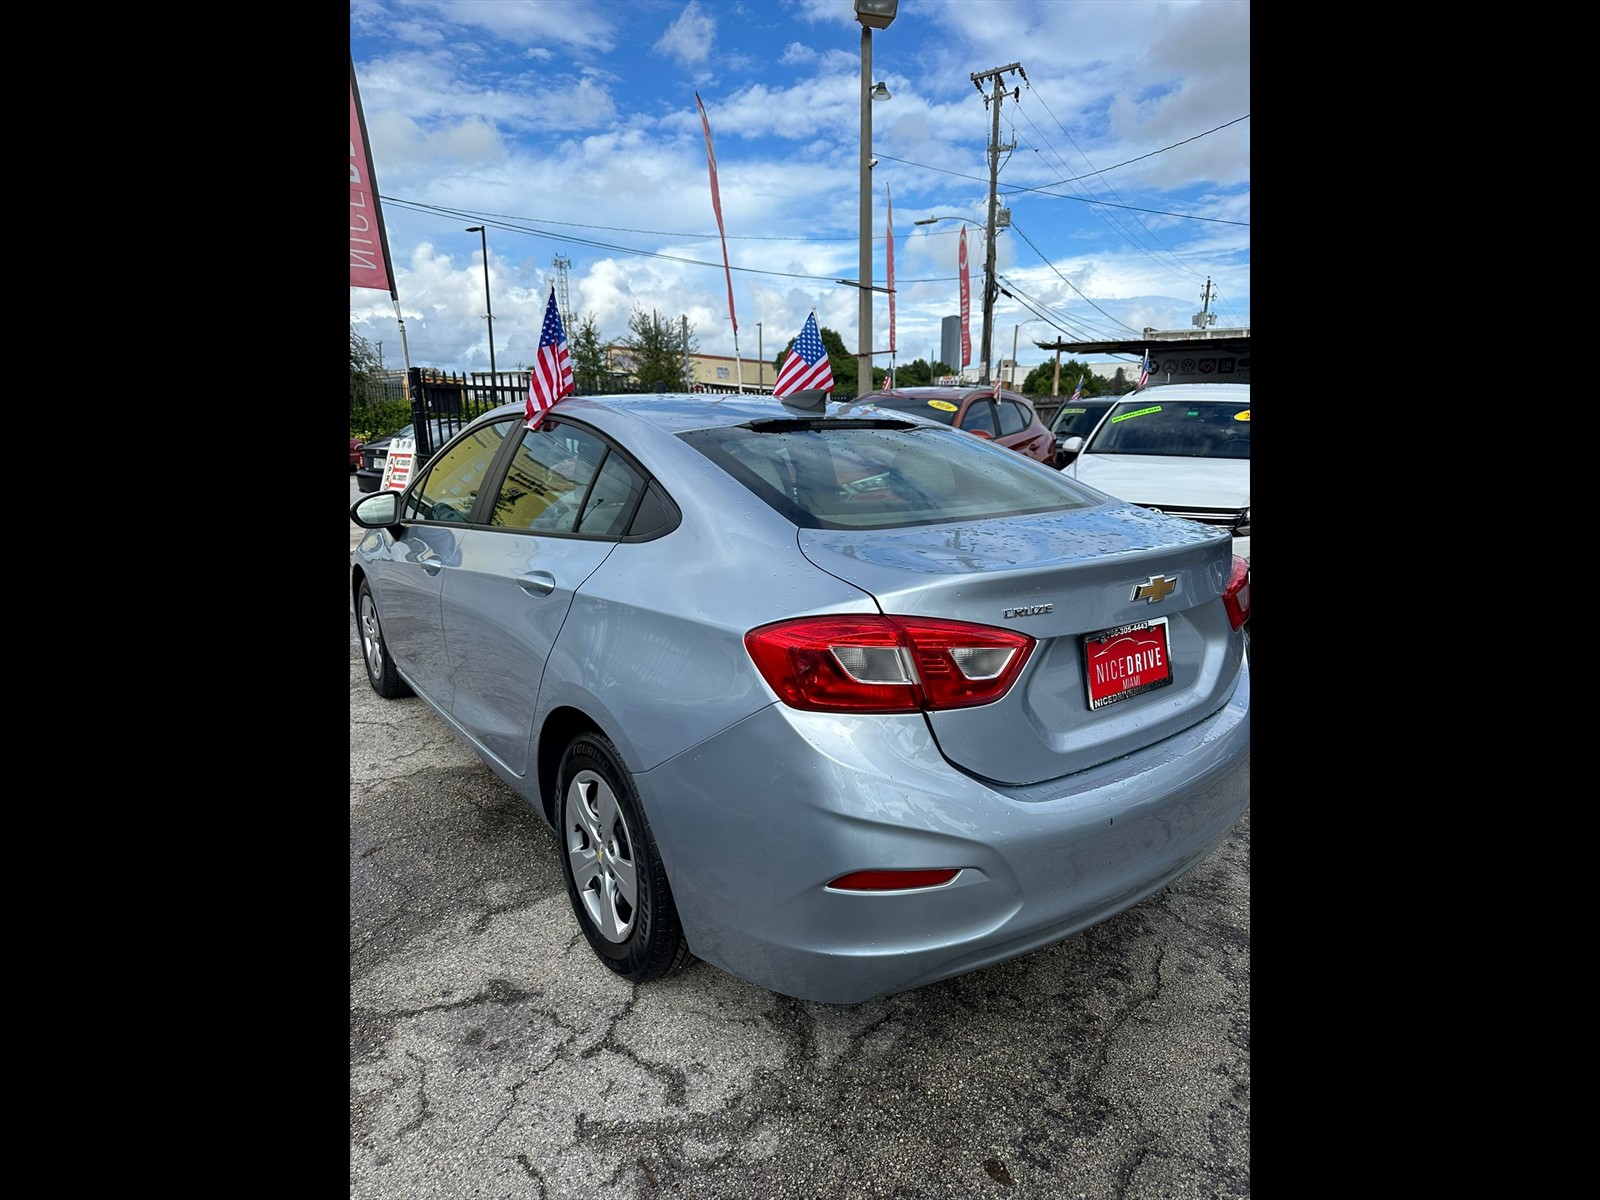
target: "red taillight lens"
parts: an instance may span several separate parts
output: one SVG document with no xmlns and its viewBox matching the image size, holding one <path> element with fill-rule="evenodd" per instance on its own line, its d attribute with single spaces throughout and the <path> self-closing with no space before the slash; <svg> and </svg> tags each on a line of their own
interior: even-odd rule
<svg viewBox="0 0 1600 1200">
<path fill-rule="evenodd" d="M 1013 684 L 1035 645 L 1034 638 L 1008 630 L 964 622 L 927 618 L 849 615 L 788 620 L 752 630 L 744 636 L 747 649 L 760 673 L 785 704 L 801 710 L 857 713 L 934 711 L 982 705 L 1002 697 Z"/>
<path fill-rule="evenodd" d="M 1237 555 L 1233 557 L 1232 569 L 1223 593 L 1223 600 L 1233 630 L 1239 630 L 1250 617 L 1250 575 L 1249 566 L 1243 558 Z"/>
<path fill-rule="evenodd" d="M 855 891 L 882 891 L 925 888 L 940 886 L 949 882 L 961 871 L 957 869 L 909 869 L 866 870 L 849 873 L 831 881 L 826 885 L 829 889 Z"/>
</svg>

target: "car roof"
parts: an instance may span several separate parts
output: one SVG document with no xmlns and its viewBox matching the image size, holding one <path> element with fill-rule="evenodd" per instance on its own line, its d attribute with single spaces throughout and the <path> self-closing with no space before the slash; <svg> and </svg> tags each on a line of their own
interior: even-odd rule
<svg viewBox="0 0 1600 1200">
<path fill-rule="evenodd" d="M 1246 383 L 1183 383 L 1152 385 L 1136 393 L 1129 393 L 1115 398 L 1124 401 L 1159 395 L 1179 399 L 1202 399 L 1232 403 L 1240 402 L 1248 403 L 1250 399 L 1250 385 Z"/>
<path fill-rule="evenodd" d="M 953 386 L 928 385 L 899 387 L 891 389 L 876 389 L 863 395 L 860 399 L 867 401 L 875 397 L 925 398 L 955 400 L 974 395 L 993 394 L 993 385 Z M 999 394 L 1026 403 L 1032 403 L 1026 395 L 1003 387 Z"/>
<path fill-rule="evenodd" d="M 553 415 L 569 414 L 578 419 L 600 410 L 631 417 L 673 435 L 691 430 L 732 426 L 760 420 L 852 418 L 867 416 L 862 407 L 870 403 L 870 397 L 845 402 L 827 401 L 821 410 L 792 406 L 769 395 L 755 393 L 714 395 L 686 393 L 627 393 L 564 397 L 551 411 Z M 525 403 L 517 400 L 486 412 L 478 420 L 491 420 L 525 412 Z M 938 425 L 917 415 L 895 412 L 895 417 Z"/>
</svg>

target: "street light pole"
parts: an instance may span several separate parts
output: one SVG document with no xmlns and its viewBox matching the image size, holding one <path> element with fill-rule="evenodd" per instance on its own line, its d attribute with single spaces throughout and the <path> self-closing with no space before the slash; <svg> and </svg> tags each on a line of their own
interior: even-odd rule
<svg viewBox="0 0 1600 1200">
<path fill-rule="evenodd" d="M 758 322 L 757 326 L 758 330 L 758 391 L 764 389 L 764 354 L 762 346 L 762 323 Z"/>
<path fill-rule="evenodd" d="M 488 344 L 492 379 L 496 377 L 496 371 L 492 319 L 492 308 L 490 300 L 489 271 L 487 257 L 486 230 L 483 225 L 465 228 L 467 232 L 479 232 L 482 245 L 486 311 L 486 319 L 488 323 Z"/>
<path fill-rule="evenodd" d="M 872 305 L 871 174 L 873 160 L 870 105 L 875 98 L 888 98 L 887 88 L 874 89 L 872 85 L 871 36 L 873 28 L 886 29 L 895 17 L 899 0 L 854 0 L 855 16 L 862 26 L 861 43 L 860 145 L 859 168 L 859 242 L 857 395 L 863 395 L 873 387 L 872 364 Z"/>
</svg>

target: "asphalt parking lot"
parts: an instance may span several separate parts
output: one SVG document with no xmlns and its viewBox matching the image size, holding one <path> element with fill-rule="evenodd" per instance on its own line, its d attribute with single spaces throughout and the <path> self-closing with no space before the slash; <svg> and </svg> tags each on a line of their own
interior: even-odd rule
<svg viewBox="0 0 1600 1200">
<path fill-rule="evenodd" d="M 367 685 L 352 612 L 350 675 L 350 1196 L 355 1200 L 411 1200 L 418 1197 L 613 1198 L 1049 1197 L 1075 1200 L 1234 1197 L 1250 1195 L 1250 814 L 1197 870 L 1126 913 L 1053 947 L 937 985 L 848 1008 L 777 997 L 698 961 L 679 975 L 636 988 L 596 961 L 567 905 L 553 834 L 418 698 L 384 702 Z"/>
</svg>

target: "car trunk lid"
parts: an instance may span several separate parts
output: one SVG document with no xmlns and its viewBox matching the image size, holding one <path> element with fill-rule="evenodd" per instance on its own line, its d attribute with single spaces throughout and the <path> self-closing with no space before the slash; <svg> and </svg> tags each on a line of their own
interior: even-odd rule
<svg viewBox="0 0 1600 1200">
<path fill-rule="evenodd" d="M 949 762 L 973 774 L 1006 785 L 1032 784 L 1106 762 L 1164 738 L 1215 712 L 1231 695 L 1240 665 L 1241 640 L 1232 629 L 1221 599 L 1232 563 L 1231 540 L 1216 530 L 1120 502 L 1072 512 L 870 531 L 801 530 L 800 547 L 815 565 L 871 593 L 884 613 L 970 621 L 1025 633 L 1038 641 L 1022 675 L 1004 697 L 988 705 L 928 713 L 929 724 Z M 1129 693 L 1106 700 L 1108 666 L 1123 647 L 1165 660 L 1165 682 L 1143 689 L 1161 670 L 1139 675 Z M 1095 644 L 1097 664 L 1089 660 L 1084 638 L 1113 631 L 1120 636 Z"/>
</svg>

